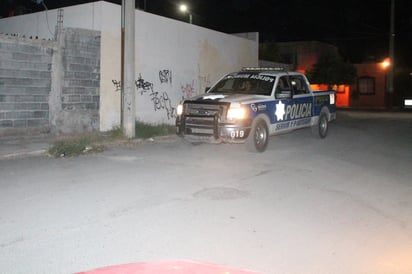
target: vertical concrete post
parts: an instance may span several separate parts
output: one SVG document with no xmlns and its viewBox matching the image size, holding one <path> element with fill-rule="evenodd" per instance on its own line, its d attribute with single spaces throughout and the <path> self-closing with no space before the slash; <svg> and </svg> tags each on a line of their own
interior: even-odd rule
<svg viewBox="0 0 412 274">
<path fill-rule="evenodd" d="M 123 132 L 127 138 L 135 138 L 135 87 L 134 83 L 135 73 L 135 18 L 134 20 L 135 12 L 135 0 L 125 0 L 124 14 L 125 32 L 124 65 L 124 84 L 122 85 L 124 90 L 123 113 Z"/>
<path fill-rule="evenodd" d="M 51 133 L 55 134 L 59 132 L 61 123 L 62 103 L 62 85 L 64 72 L 62 59 L 63 54 L 62 52 L 65 46 L 65 41 L 64 30 L 61 28 L 56 28 L 55 37 L 56 42 L 54 43 L 52 60 L 51 69 L 51 90 L 49 96 L 49 120 L 51 128 Z"/>
</svg>

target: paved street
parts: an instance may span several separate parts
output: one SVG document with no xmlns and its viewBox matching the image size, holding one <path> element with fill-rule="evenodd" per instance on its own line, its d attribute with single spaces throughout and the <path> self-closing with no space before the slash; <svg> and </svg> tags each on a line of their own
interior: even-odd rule
<svg viewBox="0 0 412 274">
<path fill-rule="evenodd" d="M 71 273 L 105 266 L 139 262 L 171 260 L 179 259 L 213 263 L 265 273 L 372 273 L 412 273 L 412 112 L 393 115 L 357 112 L 340 112 L 336 122 L 330 125 L 328 138 L 321 140 L 313 137 L 309 128 L 284 135 L 272 137 L 267 151 L 261 154 L 247 152 L 242 145 L 190 145 L 174 136 L 152 142 L 146 141 L 130 147 L 122 146 L 97 154 L 73 158 L 54 159 L 41 156 L 0 160 L 0 273 Z"/>
</svg>

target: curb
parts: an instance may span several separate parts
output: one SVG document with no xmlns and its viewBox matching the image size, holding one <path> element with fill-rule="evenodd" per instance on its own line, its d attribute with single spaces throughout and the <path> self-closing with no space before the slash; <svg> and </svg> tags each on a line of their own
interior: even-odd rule
<svg viewBox="0 0 412 274">
<path fill-rule="evenodd" d="M 39 150 L 27 151 L 11 153 L 0 155 L 0 160 L 5 159 L 19 158 L 24 157 L 37 156 L 41 156 L 46 155 L 46 154 L 48 150 L 46 149 L 41 149 Z"/>
</svg>

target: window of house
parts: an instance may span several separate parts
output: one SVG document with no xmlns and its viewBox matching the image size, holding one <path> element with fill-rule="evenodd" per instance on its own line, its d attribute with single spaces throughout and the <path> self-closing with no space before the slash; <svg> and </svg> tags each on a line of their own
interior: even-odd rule
<svg viewBox="0 0 412 274">
<path fill-rule="evenodd" d="M 358 78 L 358 88 L 359 94 L 364 95 L 370 95 L 375 94 L 375 78 L 366 76 L 364 77 L 362 77 Z"/>
</svg>

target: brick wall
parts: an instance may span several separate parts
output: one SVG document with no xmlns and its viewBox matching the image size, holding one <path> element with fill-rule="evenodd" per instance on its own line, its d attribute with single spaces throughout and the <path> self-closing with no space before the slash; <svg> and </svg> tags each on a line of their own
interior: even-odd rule
<svg viewBox="0 0 412 274">
<path fill-rule="evenodd" d="M 39 131 L 49 131 L 49 107 L 48 103 L 51 86 L 51 72 L 52 52 L 53 42 L 47 41 L 41 41 L 8 36 L 0 35 L 0 134 L 7 132 L 11 134 L 27 129 L 35 129 Z"/>
</svg>

